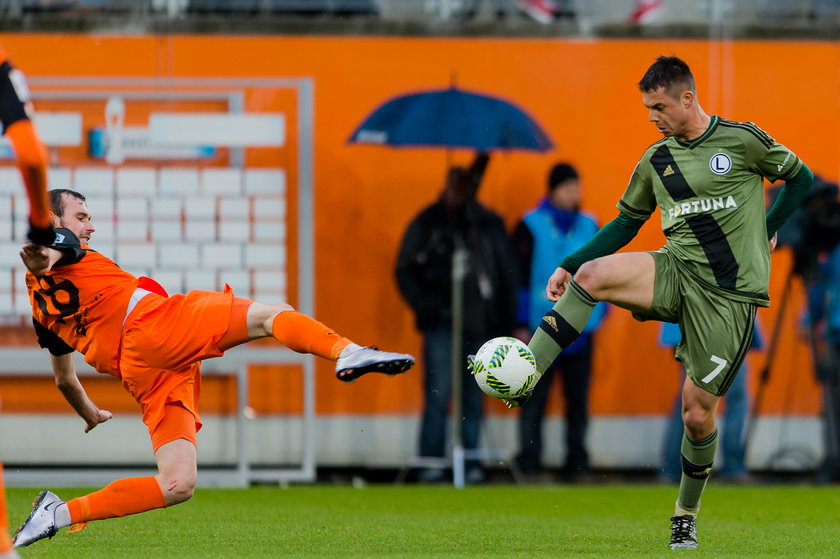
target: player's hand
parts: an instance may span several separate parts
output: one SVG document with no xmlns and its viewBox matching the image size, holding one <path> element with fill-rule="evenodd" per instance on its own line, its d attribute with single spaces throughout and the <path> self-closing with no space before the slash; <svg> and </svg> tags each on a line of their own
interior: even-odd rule
<svg viewBox="0 0 840 559">
<path fill-rule="evenodd" d="M 48 271 L 50 267 L 50 258 L 49 249 L 41 245 L 30 243 L 26 243 L 20 252 L 20 256 L 24 264 L 30 272 L 36 275 L 40 275 Z"/>
<path fill-rule="evenodd" d="M 776 232 L 770 240 L 769 242 L 769 246 L 770 252 L 773 252 L 777 245 L 778 241 L 778 232 Z"/>
<path fill-rule="evenodd" d="M 570 273 L 562 268 L 558 267 L 551 276 L 547 282 L 546 291 L 547 298 L 555 303 L 565 291 L 568 284 L 572 277 Z"/>
<path fill-rule="evenodd" d="M 98 425 L 107 421 L 112 418 L 112 412 L 105 410 L 97 410 L 95 416 L 88 419 L 85 429 L 85 433 L 88 433 Z"/>
</svg>

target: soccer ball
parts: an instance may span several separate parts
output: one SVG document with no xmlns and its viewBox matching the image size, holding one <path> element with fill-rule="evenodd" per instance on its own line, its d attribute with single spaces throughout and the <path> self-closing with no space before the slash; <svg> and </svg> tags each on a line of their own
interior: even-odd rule
<svg viewBox="0 0 840 559">
<path fill-rule="evenodd" d="M 481 390 L 490 396 L 501 399 L 507 399 L 520 396 L 532 389 L 538 378 L 536 373 L 535 358 L 526 344 L 516 338 L 508 337 L 498 337 L 485 342 L 475 355 L 470 367 L 473 375 Z"/>
</svg>

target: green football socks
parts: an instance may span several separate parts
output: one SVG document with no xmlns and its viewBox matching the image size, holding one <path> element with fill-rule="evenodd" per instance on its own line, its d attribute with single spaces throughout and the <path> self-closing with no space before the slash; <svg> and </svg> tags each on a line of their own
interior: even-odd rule
<svg viewBox="0 0 840 559">
<path fill-rule="evenodd" d="M 542 374 L 548 369 L 561 351 L 573 343 L 581 333 L 589 317 L 597 302 L 592 296 L 572 280 L 568 285 L 567 289 L 554 306 L 543 318 L 528 345 L 534 355 L 538 372 Z"/>
<path fill-rule="evenodd" d="M 682 472 L 677 508 L 695 514 L 700 508 L 700 498 L 709 477 L 716 452 L 718 437 L 718 432 L 717 429 L 703 440 L 693 441 L 684 433 L 681 452 L 682 456 Z"/>
</svg>

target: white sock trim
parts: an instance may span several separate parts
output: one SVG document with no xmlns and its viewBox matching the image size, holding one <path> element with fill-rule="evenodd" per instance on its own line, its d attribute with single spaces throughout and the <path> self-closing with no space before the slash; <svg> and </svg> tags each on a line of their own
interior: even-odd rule
<svg viewBox="0 0 840 559">
<path fill-rule="evenodd" d="M 55 523 L 57 528 L 62 528 L 71 525 L 71 518 L 68 505 L 65 502 L 55 508 Z"/>
<path fill-rule="evenodd" d="M 339 354 L 339 358 L 345 358 L 350 354 L 362 348 L 363 347 L 355 343 L 351 343 L 345 347 Z"/>
</svg>

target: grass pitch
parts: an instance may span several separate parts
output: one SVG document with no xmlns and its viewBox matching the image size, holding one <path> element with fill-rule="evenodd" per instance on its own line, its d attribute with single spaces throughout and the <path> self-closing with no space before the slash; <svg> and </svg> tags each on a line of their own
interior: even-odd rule
<svg viewBox="0 0 840 559">
<path fill-rule="evenodd" d="M 648 558 L 690 555 L 694 558 L 797 557 L 837 557 L 840 535 L 840 487 L 767 486 L 737 487 L 712 485 L 706 492 L 698 525 L 699 551 L 672 551 L 668 549 L 669 519 L 676 496 L 675 486 L 625 485 L 522 487 L 493 485 L 467 488 L 375 485 L 361 489 L 317 485 L 282 488 L 265 487 L 237 490 L 199 489 L 193 499 L 170 509 L 153 511 L 135 516 L 91 523 L 81 533 L 67 534 L 65 529 L 53 539 L 41 541 L 20 550 L 23 558 L 143 559 L 240 558 L 422 558 L 561 557 Z M 38 489 L 8 489 L 10 523 L 15 526 L 28 516 L 30 503 Z M 84 494 L 84 489 L 55 490 L 64 499 Z"/>
</svg>

